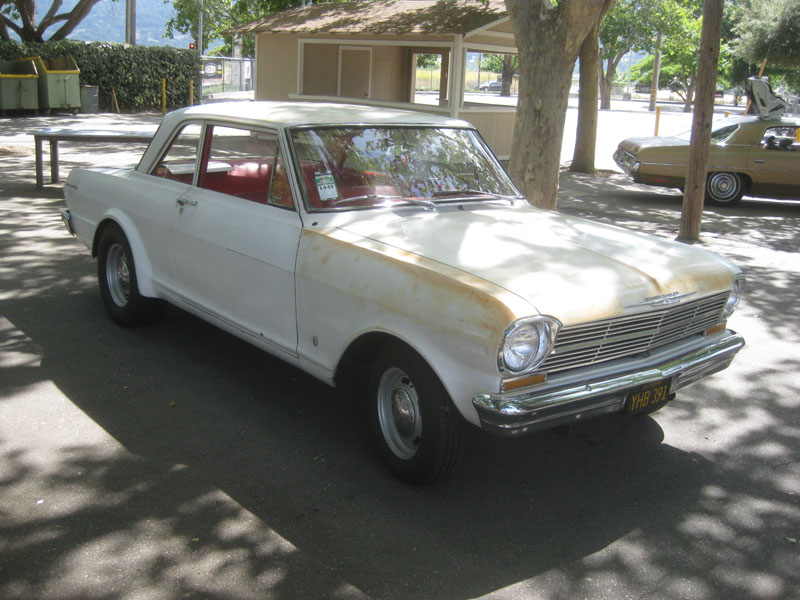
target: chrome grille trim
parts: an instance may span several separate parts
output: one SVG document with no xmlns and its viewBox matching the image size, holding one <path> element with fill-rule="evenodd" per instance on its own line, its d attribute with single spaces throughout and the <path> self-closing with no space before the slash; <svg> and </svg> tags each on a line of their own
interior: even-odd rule
<svg viewBox="0 0 800 600">
<path fill-rule="evenodd" d="M 658 308 L 644 313 L 563 327 L 559 330 L 554 352 L 541 364 L 541 369 L 551 373 L 590 365 L 641 353 L 703 332 L 719 322 L 721 313 L 727 301 L 728 291 L 681 304 Z"/>
</svg>

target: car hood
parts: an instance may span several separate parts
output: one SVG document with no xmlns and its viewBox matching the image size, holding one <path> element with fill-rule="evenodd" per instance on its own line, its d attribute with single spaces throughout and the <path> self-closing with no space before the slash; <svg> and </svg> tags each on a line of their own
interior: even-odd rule
<svg viewBox="0 0 800 600">
<path fill-rule="evenodd" d="M 666 147 L 681 147 L 690 145 L 688 141 L 677 137 L 667 136 L 669 137 L 646 137 L 628 138 L 622 141 L 619 145 L 623 149 L 635 154 L 642 150 L 647 148 Z"/>
<path fill-rule="evenodd" d="M 529 207 L 509 209 L 469 209 L 449 209 L 403 218 L 359 220 L 339 225 L 341 229 L 471 274 L 524 299 L 540 313 L 557 317 L 564 325 L 643 311 L 643 301 L 667 294 L 688 294 L 687 301 L 728 289 L 739 269 L 725 259 L 705 250 L 619 228 Z"/>
</svg>

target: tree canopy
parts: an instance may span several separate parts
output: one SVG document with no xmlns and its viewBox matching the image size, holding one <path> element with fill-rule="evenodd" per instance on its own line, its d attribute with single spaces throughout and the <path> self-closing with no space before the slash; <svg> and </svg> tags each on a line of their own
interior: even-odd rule
<svg viewBox="0 0 800 600">
<path fill-rule="evenodd" d="M 738 23 L 733 27 L 737 38 L 732 44 L 734 53 L 752 64 L 760 64 L 765 58 L 773 65 L 797 69 L 800 64 L 800 3 L 796 0 L 745 0 L 737 3 L 733 8 Z"/>
<path fill-rule="evenodd" d="M 23 42 L 44 42 L 46 31 L 56 26 L 57 30 L 47 38 L 55 41 L 65 39 L 88 14 L 99 0 L 79 0 L 71 10 L 61 11 L 63 0 L 52 0 L 46 13 L 37 21 L 38 10 L 36 0 L 0 0 L 0 39 L 9 40 L 10 36 L 9 30 L 15 32 Z"/>
<path fill-rule="evenodd" d="M 212 40 L 222 39 L 226 42 L 220 53 L 229 54 L 232 46 L 231 36 L 224 32 L 236 25 L 249 22 L 267 14 L 302 4 L 301 0 L 203 0 L 203 31 L 202 39 L 208 42 Z M 201 0 L 173 0 L 174 16 L 166 24 L 166 36 L 172 38 L 176 32 L 193 36 L 195 40 L 199 40 L 199 16 Z M 254 40 L 249 36 L 243 42 L 243 54 L 251 57 L 254 53 Z M 209 44 L 204 43 L 205 48 Z"/>
</svg>

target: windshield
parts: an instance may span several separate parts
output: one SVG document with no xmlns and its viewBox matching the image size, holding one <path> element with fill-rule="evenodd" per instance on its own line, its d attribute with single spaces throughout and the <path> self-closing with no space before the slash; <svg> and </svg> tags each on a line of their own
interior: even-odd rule
<svg viewBox="0 0 800 600">
<path fill-rule="evenodd" d="M 733 123 L 729 121 L 721 121 L 713 124 L 711 134 L 711 143 L 721 143 L 728 139 L 739 127 L 738 123 Z M 675 136 L 686 141 L 691 141 L 691 130 Z"/>
<path fill-rule="evenodd" d="M 310 211 L 359 209 L 391 206 L 399 204 L 416 204 L 431 207 L 448 202 L 507 202 L 519 195 L 505 172 L 474 131 L 465 129 L 426 127 L 328 127 L 294 130 L 290 136 L 304 191 L 306 206 Z"/>
</svg>

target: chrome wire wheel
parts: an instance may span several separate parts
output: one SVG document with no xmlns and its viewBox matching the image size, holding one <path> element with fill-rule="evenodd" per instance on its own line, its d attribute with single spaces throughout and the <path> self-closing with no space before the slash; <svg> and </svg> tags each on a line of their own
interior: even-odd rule
<svg viewBox="0 0 800 600">
<path fill-rule="evenodd" d="M 722 204 L 734 203 L 741 198 L 743 191 L 742 181 L 739 175 L 735 173 L 721 172 L 709 174 L 707 185 L 707 193 L 711 201 Z"/>
<path fill-rule="evenodd" d="M 385 441 L 391 452 L 399 458 L 406 460 L 415 456 L 418 450 L 421 439 L 422 427 L 419 398 L 414 383 L 404 371 L 396 367 L 390 367 L 381 375 L 377 389 L 377 399 L 378 421 Z"/>
<path fill-rule="evenodd" d="M 129 303 L 130 293 L 131 275 L 127 256 L 123 247 L 119 244 L 113 242 L 108 249 L 107 253 L 105 274 L 109 292 L 114 303 L 120 307 L 124 307 Z"/>
</svg>

